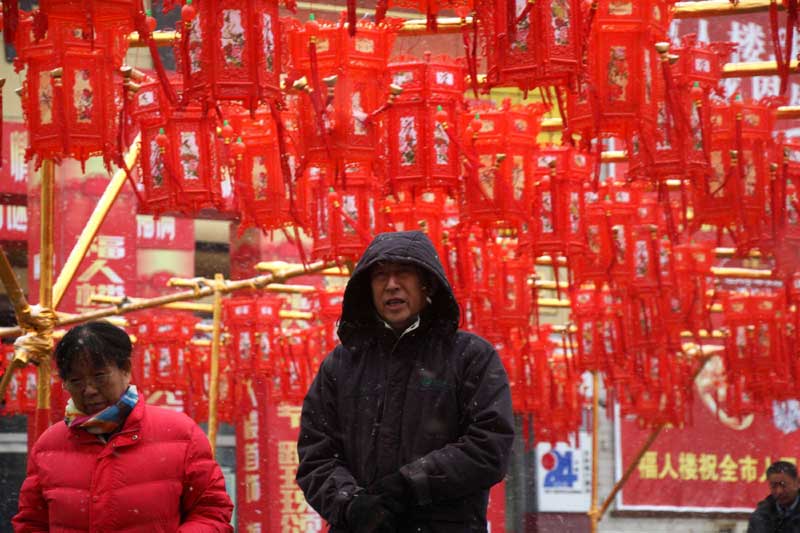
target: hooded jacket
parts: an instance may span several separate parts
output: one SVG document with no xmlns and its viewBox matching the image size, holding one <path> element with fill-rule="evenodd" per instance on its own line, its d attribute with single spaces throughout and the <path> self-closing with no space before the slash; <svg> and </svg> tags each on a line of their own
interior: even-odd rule
<svg viewBox="0 0 800 533">
<path fill-rule="evenodd" d="M 778 511 L 775 498 L 770 494 L 768 497 L 758 503 L 756 510 L 751 514 L 748 525 L 747 533 L 800 533 L 800 503 L 785 516 L 781 516 Z"/>
<path fill-rule="evenodd" d="M 488 489 L 504 478 L 513 438 L 513 418 L 508 377 L 496 352 L 488 342 L 473 334 L 458 330 L 459 309 L 433 245 L 424 233 L 416 231 L 379 234 L 371 243 L 354 270 L 344 294 L 338 333 L 341 343 L 324 359 L 304 401 L 298 445 L 299 465 L 296 479 L 311 506 L 331 524 L 333 533 L 347 531 L 345 512 L 354 495 L 380 478 L 399 471 L 412 489 L 414 504 L 407 516 L 401 517 L 400 531 L 462 532 L 485 532 Z M 435 287 L 430 303 L 422 310 L 418 326 L 398 335 L 379 318 L 372 304 L 370 268 L 378 262 L 411 263 L 421 268 L 427 281 Z"/>
<path fill-rule="evenodd" d="M 122 428 L 105 442 L 97 435 L 59 423 L 48 428 L 36 442 L 29 455 L 27 476 L 21 488 L 18 513 L 12 521 L 15 532 L 23 532 L 172 533 L 233 532 L 230 522 L 233 506 L 226 492 L 222 472 L 212 457 L 208 440 L 196 423 L 182 413 L 147 405 L 141 398 L 126 419 Z"/>
</svg>

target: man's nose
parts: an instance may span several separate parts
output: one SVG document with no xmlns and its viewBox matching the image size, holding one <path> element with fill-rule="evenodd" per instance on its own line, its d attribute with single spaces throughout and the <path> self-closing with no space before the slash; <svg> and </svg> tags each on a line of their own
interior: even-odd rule
<svg viewBox="0 0 800 533">
<path fill-rule="evenodd" d="M 89 396 L 93 394 L 97 394 L 98 392 L 98 388 L 91 380 L 87 380 L 87 382 L 84 388 L 83 393 L 85 396 Z"/>
<path fill-rule="evenodd" d="M 395 288 L 399 287 L 398 278 L 397 280 L 396 274 L 392 273 L 391 272 L 388 276 L 387 283 L 387 288 Z"/>
</svg>

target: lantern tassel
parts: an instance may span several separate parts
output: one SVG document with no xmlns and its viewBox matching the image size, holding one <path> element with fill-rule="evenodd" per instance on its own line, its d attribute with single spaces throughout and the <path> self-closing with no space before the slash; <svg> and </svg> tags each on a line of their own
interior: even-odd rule
<svg viewBox="0 0 800 533">
<path fill-rule="evenodd" d="M 785 60 L 783 47 L 781 45 L 779 33 L 778 7 L 777 0 L 771 0 L 769 7 L 769 15 L 772 45 L 774 49 L 774 54 L 777 65 L 777 72 L 780 79 L 780 87 L 779 94 L 784 94 L 788 84 L 789 64 Z M 787 54 L 790 61 L 792 44 L 791 40 L 792 26 L 787 24 L 786 32 Z"/>
<path fill-rule="evenodd" d="M 347 18 L 347 30 L 350 37 L 355 36 L 356 32 L 356 19 L 357 15 L 356 10 L 356 0 L 346 0 Z"/>
<path fill-rule="evenodd" d="M 3 36 L 5 44 L 13 44 L 15 41 L 16 34 L 19 23 L 19 11 L 18 0 L 3 0 L 2 4 L 3 10 Z"/>
<path fill-rule="evenodd" d="M 120 152 L 117 152 L 114 156 L 114 160 L 115 164 L 125 172 L 126 179 L 130 184 L 133 191 L 137 199 L 137 201 L 140 206 L 146 206 L 145 200 L 140 192 L 137 187 L 130 168 L 126 165 L 124 158 Z"/>
<path fill-rule="evenodd" d="M 147 17 L 143 12 L 139 12 L 134 19 L 136 30 L 147 45 L 149 50 L 153 65 L 162 88 L 170 104 L 174 106 L 177 102 L 177 97 L 174 88 L 170 82 L 159 53 L 157 45 L 153 39 L 147 24 Z"/>
<path fill-rule="evenodd" d="M 388 0 L 378 0 L 376 4 L 375 11 L 375 22 L 380 23 L 386 16 L 388 9 Z"/>
<path fill-rule="evenodd" d="M 473 16 L 472 33 L 472 39 L 470 39 L 470 29 L 467 28 L 466 25 L 462 26 L 462 41 L 464 46 L 466 62 L 470 80 L 470 85 L 473 92 L 474 98 L 478 99 L 478 82 L 477 59 L 475 54 L 476 50 L 474 45 L 477 43 L 477 21 Z"/>
<path fill-rule="evenodd" d="M 315 112 L 316 124 L 318 132 L 324 141 L 326 147 L 326 151 L 329 156 L 331 152 L 328 132 L 326 126 L 326 110 L 320 95 L 320 79 L 316 44 L 312 38 L 309 42 L 309 58 L 311 77 L 311 87 L 309 93 L 310 99 Z"/>
<path fill-rule="evenodd" d="M 183 21 L 183 30 L 181 34 L 180 50 L 181 54 L 181 68 L 183 75 L 184 88 L 189 87 L 191 84 L 192 73 L 191 75 L 190 52 L 190 39 L 192 22 L 188 21 Z M 188 103 L 189 91 L 184 89 L 181 99 L 181 106 L 183 107 Z"/>
<path fill-rule="evenodd" d="M 297 215 L 294 194 L 295 187 L 292 181 L 292 176 L 291 169 L 289 165 L 289 157 L 286 140 L 287 131 L 279 112 L 276 102 L 270 99 L 269 106 L 272 118 L 276 128 L 276 134 L 278 143 L 281 171 L 284 183 L 289 192 L 289 202 L 290 214 L 295 223 L 299 223 L 299 218 Z"/>
</svg>

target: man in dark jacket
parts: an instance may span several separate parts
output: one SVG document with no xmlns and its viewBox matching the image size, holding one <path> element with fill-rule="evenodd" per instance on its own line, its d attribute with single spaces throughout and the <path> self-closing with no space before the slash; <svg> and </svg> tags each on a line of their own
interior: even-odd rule
<svg viewBox="0 0 800 533">
<path fill-rule="evenodd" d="M 504 478 L 513 439 L 513 418 L 508 377 L 496 352 L 488 342 L 473 334 L 458 330 L 459 309 L 432 242 L 421 231 L 378 234 L 362 256 L 345 290 L 338 333 L 341 343 L 325 359 L 304 401 L 298 445 L 299 461 L 297 480 L 311 506 L 331 525 L 331 532 L 405 532 L 458 533 L 487 531 L 486 514 L 489 488 Z"/>
<path fill-rule="evenodd" d="M 751 514 L 748 527 L 748 533 L 800 533 L 800 497 L 797 492 L 800 487 L 797 469 L 794 464 L 786 461 L 777 461 L 768 468 L 766 473 L 770 489 L 770 495 L 759 503 L 755 511 Z"/>
</svg>

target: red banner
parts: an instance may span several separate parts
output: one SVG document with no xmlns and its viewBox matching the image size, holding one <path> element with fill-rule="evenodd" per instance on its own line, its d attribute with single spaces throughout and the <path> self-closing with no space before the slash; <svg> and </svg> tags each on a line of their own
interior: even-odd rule
<svg viewBox="0 0 800 533">
<path fill-rule="evenodd" d="M 28 232 L 28 225 L 27 208 L 25 205 L 5 204 L 0 204 L 0 241 L 23 241 L 27 240 Z"/>
<path fill-rule="evenodd" d="M 93 294 L 121 296 L 135 294 L 136 270 L 136 204 L 134 196 L 130 193 L 120 195 L 99 230 L 63 298 L 59 311 L 78 312 L 96 308 L 88 299 Z M 55 274 L 57 276 L 95 207 L 108 182 L 105 176 L 87 178 L 83 180 L 57 180 L 55 213 L 70 215 L 58 217 L 54 230 Z M 29 257 L 33 258 L 32 267 L 28 271 L 30 294 L 38 294 L 40 235 L 40 199 L 38 190 L 32 190 L 29 199 Z M 32 298 L 33 303 L 39 298 Z"/>
<path fill-rule="evenodd" d="M 137 217 L 137 249 L 195 250 L 194 219 L 170 216 L 161 216 L 157 218 L 152 215 L 141 214 Z"/>
<path fill-rule="evenodd" d="M 771 413 L 747 415 L 741 418 L 730 417 L 718 407 L 715 400 L 722 367 L 720 358 L 712 358 L 697 380 L 692 426 L 683 428 L 665 428 L 642 458 L 621 492 L 617 502 L 619 510 L 654 510 L 692 512 L 750 512 L 769 492 L 764 471 L 773 462 L 781 459 L 797 463 L 800 450 L 800 401 L 776 402 Z M 618 420 L 616 471 L 617 480 L 646 440 L 651 431 L 640 429 L 635 420 Z"/>
<path fill-rule="evenodd" d="M 25 152 L 28 142 L 28 134 L 24 123 L 10 122 L 4 122 L 2 130 L 2 166 L 0 170 L 0 194 L 18 195 L 23 196 L 27 194 L 27 182 L 29 166 L 25 161 Z"/>
</svg>

